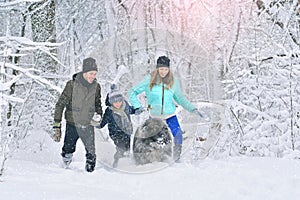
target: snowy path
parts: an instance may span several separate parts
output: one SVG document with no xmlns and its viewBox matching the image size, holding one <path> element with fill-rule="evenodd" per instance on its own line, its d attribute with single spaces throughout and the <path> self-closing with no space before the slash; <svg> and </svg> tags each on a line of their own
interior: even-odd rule
<svg viewBox="0 0 300 200">
<path fill-rule="evenodd" d="M 182 162 L 169 166 L 163 163 L 157 164 L 150 164 L 143 166 L 135 166 L 129 158 L 121 159 L 119 171 L 115 171 L 108 167 L 111 163 L 115 147 L 108 143 L 98 143 L 97 152 L 99 159 L 96 169 L 92 174 L 84 171 L 85 160 L 84 156 L 85 152 L 81 141 L 77 145 L 77 150 L 74 155 L 74 160 L 71 165 L 71 169 L 65 169 L 61 167 L 60 149 L 63 143 L 55 143 L 47 136 L 42 151 L 37 151 L 34 145 L 16 153 L 13 158 L 9 158 L 5 166 L 4 176 L 0 177 L 0 199 L 7 200 L 77 200 L 82 199 L 97 200 L 101 199 L 120 200 L 163 200 L 167 199 L 176 200 L 234 200 L 286 200 L 299 199 L 300 193 L 300 160 L 290 159 L 236 157 L 216 160 L 209 159 L 193 161 L 187 147 L 192 144 L 190 139 L 184 140 L 185 150 Z M 186 125 L 182 127 L 187 130 L 187 134 L 194 134 L 195 126 Z"/>
<path fill-rule="evenodd" d="M 93 173 L 88 173 L 84 171 L 84 160 L 75 160 L 72 164 L 71 169 L 64 169 L 60 167 L 57 161 L 53 163 L 44 163 L 31 161 L 17 160 L 9 160 L 6 166 L 6 171 L 5 176 L 0 178 L 0 189 L 1 199 L 19 200 L 62 199 L 66 200 L 89 199 L 110 199 L 115 200 L 123 199 L 142 200 L 169 199 L 176 200 L 189 199 L 200 200 L 198 199 L 215 200 L 220 199 L 225 200 L 240 199 L 256 199 L 269 200 L 298 199 L 300 192 L 300 164 L 299 160 L 267 158 L 253 158 L 240 157 L 221 160 L 215 160 L 207 159 L 193 163 L 188 162 L 176 164 L 159 171 L 153 173 L 135 174 L 129 174 L 108 170 L 99 165 Z"/>
</svg>

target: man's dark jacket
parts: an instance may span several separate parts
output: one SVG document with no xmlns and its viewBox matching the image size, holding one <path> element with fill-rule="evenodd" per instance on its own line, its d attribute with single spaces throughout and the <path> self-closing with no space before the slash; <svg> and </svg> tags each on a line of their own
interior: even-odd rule
<svg viewBox="0 0 300 200">
<path fill-rule="evenodd" d="M 101 95 L 101 88 L 99 84 L 95 79 L 92 83 L 88 83 L 83 77 L 83 72 L 78 73 L 73 75 L 73 80 L 68 81 L 57 103 L 55 108 L 54 119 L 55 122 L 60 122 L 62 118 L 62 114 L 65 107 L 66 108 L 65 113 L 65 118 L 67 122 L 73 125 L 81 125 L 85 126 L 90 124 L 92 118 L 95 112 L 102 116 Z"/>
</svg>

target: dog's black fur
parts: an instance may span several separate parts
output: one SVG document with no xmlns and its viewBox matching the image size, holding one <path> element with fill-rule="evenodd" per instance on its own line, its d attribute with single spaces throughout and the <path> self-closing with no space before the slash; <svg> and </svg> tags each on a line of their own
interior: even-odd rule
<svg viewBox="0 0 300 200">
<path fill-rule="evenodd" d="M 138 164 L 144 164 L 151 163 L 156 161 L 161 162 L 167 161 L 172 155 L 172 135 L 167 126 L 161 119 L 152 118 L 145 121 L 136 131 L 134 136 L 133 145 L 133 157 L 137 165 Z"/>
</svg>

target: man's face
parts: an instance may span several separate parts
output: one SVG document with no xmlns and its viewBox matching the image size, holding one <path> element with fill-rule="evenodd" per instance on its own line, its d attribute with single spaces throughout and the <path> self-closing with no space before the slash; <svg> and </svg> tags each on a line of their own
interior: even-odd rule
<svg viewBox="0 0 300 200">
<path fill-rule="evenodd" d="M 83 73 L 83 77 L 88 83 L 92 83 L 95 79 L 97 74 L 97 71 L 88 71 L 90 72 Z"/>
</svg>

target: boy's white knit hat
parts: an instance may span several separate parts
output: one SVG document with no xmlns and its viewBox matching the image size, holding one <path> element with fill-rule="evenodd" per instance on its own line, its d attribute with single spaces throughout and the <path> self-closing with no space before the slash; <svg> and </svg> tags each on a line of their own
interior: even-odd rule
<svg viewBox="0 0 300 200">
<path fill-rule="evenodd" d="M 111 87 L 111 92 L 109 94 L 109 103 L 111 104 L 117 102 L 121 102 L 125 99 L 124 98 L 122 94 L 117 88 L 115 84 L 114 83 Z"/>
</svg>

